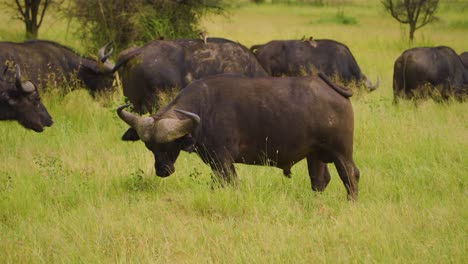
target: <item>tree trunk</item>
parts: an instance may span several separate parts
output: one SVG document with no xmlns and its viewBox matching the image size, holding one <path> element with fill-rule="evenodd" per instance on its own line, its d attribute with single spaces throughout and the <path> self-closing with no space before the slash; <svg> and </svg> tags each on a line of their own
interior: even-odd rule
<svg viewBox="0 0 468 264">
<path fill-rule="evenodd" d="M 416 25 L 411 23 L 410 26 L 409 39 L 412 44 L 414 39 L 414 34 L 416 30 Z"/>
<path fill-rule="evenodd" d="M 16 0 L 17 7 L 23 18 L 21 19 L 24 21 L 26 29 L 26 33 L 25 35 L 26 39 L 37 39 L 38 35 L 38 31 L 43 19 L 44 13 L 49 4 L 50 0 L 46 0 L 41 7 L 42 0 L 24 0 L 24 6 L 20 5 L 21 0 Z M 41 9 L 42 6 L 42 11 Z"/>
<path fill-rule="evenodd" d="M 26 23 L 25 21 L 26 31 L 26 36 L 25 36 L 27 40 L 30 39 L 37 39 L 38 35 L 38 29 L 39 29 L 35 22 L 31 21 L 27 21 Z"/>
</svg>

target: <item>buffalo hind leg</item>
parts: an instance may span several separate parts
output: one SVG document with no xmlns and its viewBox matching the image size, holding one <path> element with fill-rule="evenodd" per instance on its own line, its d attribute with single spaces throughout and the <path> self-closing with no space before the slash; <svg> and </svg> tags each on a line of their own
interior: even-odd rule
<svg viewBox="0 0 468 264">
<path fill-rule="evenodd" d="M 330 180 L 330 176 L 328 168 L 326 164 L 320 160 L 318 158 L 316 155 L 309 155 L 308 157 L 307 155 L 307 160 L 308 170 L 311 182 L 311 186 L 313 191 L 317 191 L 321 192 L 324 191 Z"/>
<path fill-rule="evenodd" d="M 346 159 L 342 157 L 337 157 L 334 163 L 341 179 L 347 191 L 348 199 L 353 201 L 357 200 L 358 192 L 358 184 L 360 176 L 360 173 L 358 169 L 355 165 L 352 159 Z"/>
</svg>

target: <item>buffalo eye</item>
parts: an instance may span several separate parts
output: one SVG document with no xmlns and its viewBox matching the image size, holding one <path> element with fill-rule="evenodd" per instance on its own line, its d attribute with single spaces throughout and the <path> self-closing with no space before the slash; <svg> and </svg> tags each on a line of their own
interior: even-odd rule
<svg viewBox="0 0 468 264">
<path fill-rule="evenodd" d="M 195 141 L 191 135 L 189 134 L 190 135 L 186 135 L 176 140 L 176 142 L 178 145 L 179 149 L 181 149 L 190 153 L 195 149 Z"/>
<path fill-rule="evenodd" d="M 21 97 L 19 93 L 17 91 L 11 90 L 7 92 L 8 103 L 11 105 L 15 105 L 19 103 Z"/>
</svg>

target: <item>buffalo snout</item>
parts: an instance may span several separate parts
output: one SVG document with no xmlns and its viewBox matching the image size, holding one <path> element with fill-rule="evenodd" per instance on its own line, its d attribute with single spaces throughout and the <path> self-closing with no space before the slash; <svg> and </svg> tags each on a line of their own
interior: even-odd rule
<svg viewBox="0 0 468 264">
<path fill-rule="evenodd" d="M 157 176 L 162 177 L 167 177 L 171 175 L 171 174 L 175 172 L 175 169 L 173 164 L 156 164 L 155 166 L 156 174 Z"/>
<path fill-rule="evenodd" d="M 52 119 L 48 119 L 50 120 L 46 120 L 44 123 L 44 126 L 49 127 L 51 127 L 53 124 L 53 120 Z"/>
<path fill-rule="evenodd" d="M 47 127 L 51 127 L 53 124 L 54 123 L 52 117 L 49 115 L 45 117 L 41 117 L 41 122 L 43 126 Z"/>
<path fill-rule="evenodd" d="M 30 129 L 32 129 L 34 131 L 39 133 L 44 131 L 44 128 L 41 126 L 31 126 Z"/>
</svg>

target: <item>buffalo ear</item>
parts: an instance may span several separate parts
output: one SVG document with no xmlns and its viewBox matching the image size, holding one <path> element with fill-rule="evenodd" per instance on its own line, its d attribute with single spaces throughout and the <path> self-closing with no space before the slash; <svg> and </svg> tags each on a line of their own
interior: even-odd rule
<svg viewBox="0 0 468 264">
<path fill-rule="evenodd" d="M 140 139 L 137 132 L 134 128 L 131 127 L 123 134 L 122 139 L 124 141 L 136 141 L 140 140 Z"/>
<path fill-rule="evenodd" d="M 193 151 L 195 148 L 195 144 L 196 142 L 194 138 L 189 134 L 186 135 L 176 140 L 179 146 L 179 148 L 189 153 L 193 152 Z"/>
</svg>

